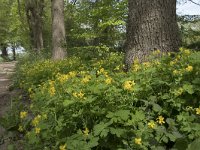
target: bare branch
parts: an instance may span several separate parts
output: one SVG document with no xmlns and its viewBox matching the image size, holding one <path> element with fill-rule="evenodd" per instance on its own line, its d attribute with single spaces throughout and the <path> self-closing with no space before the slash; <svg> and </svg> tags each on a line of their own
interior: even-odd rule
<svg viewBox="0 0 200 150">
<path fill-rule="evenodd" d="M 192 2 L 192 3 L 197 5 L 200 6 L 200 3 L 195 2 L 192 0 L 187 0 L 191 2 Z"/>
</svg>

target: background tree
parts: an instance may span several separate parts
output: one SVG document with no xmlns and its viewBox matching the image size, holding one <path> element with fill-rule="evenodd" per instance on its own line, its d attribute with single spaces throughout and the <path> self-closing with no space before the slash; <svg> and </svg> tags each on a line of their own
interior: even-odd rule
<svg viewBox="0 0 200 150">
<path fill-rule="evenodd" d="M 179 36 L 179 31 L 177 23 L 176 14 L 176 0 L 147 0 L 129 0 L 128 3 L 129 12 L 128 15 L 127 33 L 126 50 L 125 63 L 128 69 L 132 63 L 134 58 L 139 58 L 137 59 L 143 60 L 145 56 L 149 54 L 151 50 L 158 49 L 164 52 L 177 51 L 179 47 L 180 43 Z"/>
<path fill-rule="evenodd" d="M 53 56 L 52 56 L 54 60 L 61 59 L 63 59 L 66 55 L 67 54 L 65 49 L 64 47 L 66 42 L 65 39 L 65 32 L 64 15 L 64 0 L 52 0 L 52 50 Z"/>
<path fill-rule="evenodd" d="M 43 22 L 42 18 L 44 14 L 44 12 L 43 10 L 45 5 L 44 4 L 44 0 L 26 0 L 25 2 L 26 14 L 30 31 L 31 42 L 32 44 L 32 48 L 36 50 L 36 51 L 40 51 L 44 47 L 43 42 Z"/>
</svg>

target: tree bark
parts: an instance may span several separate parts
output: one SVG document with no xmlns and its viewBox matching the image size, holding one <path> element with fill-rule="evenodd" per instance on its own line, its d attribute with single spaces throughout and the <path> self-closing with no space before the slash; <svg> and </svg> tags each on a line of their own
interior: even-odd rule
<svg viewBox="0 0 200 150">
<path fill-rule="evenodd" d="M 8 60 L 8 55 L 7 48 L 6 44 L 1 44 L 1 52 L 2 52 L 1 56 L 4 60 Z"/>
<path fill-rule="evenodd" d="M 36 52 L 40 52 L 39 51 L 44 48 L 43 41 L 43 27 L 42 22 L 43 24 L 42 15 L 43 17 L 44 0 L 27 0 L 26 3 L 26 14 L 28 21 L 30 32 L 31 42 L 34 50 L 36 50 Z"/>
<path fill-rule="evenodd" d="M 126 69 L 130 68 L 132 64 L 134 59 L 137 58 L 142 61 L 152 50 L 158 49 L 162 52 L 166 52 L 177 51 L 179 47 L 180 42 L 178 24 L 177 26 L 176 9 L 176 0 L 129 0 L 128 5 L 129 9 L 127 29 L 127 35 L 125 53 L 125 61 Z"/>
<path fill-rule="evenodd" d="M 64 58 L 67 54 L 67 53 L 64 47 L 65 47 L 66 43 L 65 36 L 65 32 L 64 15 L 64 0 L 52 0 L 52 55 L 53 53 L 52 58 L 55 60 L 64 59 Z"/>
</svg>

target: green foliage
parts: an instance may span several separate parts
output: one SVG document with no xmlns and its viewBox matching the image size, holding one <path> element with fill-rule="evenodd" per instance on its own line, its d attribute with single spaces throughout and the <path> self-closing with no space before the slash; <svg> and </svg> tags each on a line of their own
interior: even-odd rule
<svg viewBox="0 0 200 150">
<path fill-rule="evenodd" d="M 31 98 L 31 103 L 29 113 L 26 109 L 20 112 L 19 117 L 20 118 L 19 129 L 25 136 L 24 145 L 24 149 L 34 150 L 41 149 L 79 150 L 100 149 L 110 150 L 141 149 L 168 149 L 173 148 L 178 150 L 195 148 L 198 143 L 194 141 L 200 137 L 200 128 L 199 121 L 200 110 L 199 103 L 200 79 L 199 77 L 200 53 L 189 51 L 181 48 L 181 52 L 172 55 L 166 54 L 160 57 L 160 51 L 154 52 L 149 62 L 145 62 L 140 64 L 136 59 L 130 72 L 124 73 L 122 70 L 121 60 L 123 56 L 121 54 L 111 53 L 109 57 L 102 60 L 97 60 L 93 59 L 88 62 L 82 62 L 77 58 L 54 62 L 48 60 L 22 65 L 18 71 L 21 73 L 18 80 L 22 88 L 27 89 Z"/>
<path fill-rule="evenodd" d="M 127 0 L 117 1 L 119 0 L 106 0 L 98 1 L 84 0 L 82 1 L 78 1 L 74 3 L 73 2 L 69 3 L 69 1 L 66 5 L 65 13 L 66 17 L 66 25 L 67 41 L 69 49 L 68 48 L 69 52 L 74 51 L 69 48 L 84 47 L 84 48 L 88 47 L 89 50 L 91 46 L 96 47 L 104 45 L 112 50 L 117 47 L 121 50 L 124 41 L 125 33 L 125 24 L 127 16 Z"/>
<path fill-rule="evenodd" d="M 200 29 L 199 31 L 200 25 L 200 19 L 198 15 L 196 16 L 181 16 L 180 15 L 179 20 L 178 22 L 180 26 L 180 30 L 182 38 L 183 46 L 187 47 L 191 49 L 199 50 L 200 48 L 200 35 L 199 37 L 200 33 Z"/>
</svg>

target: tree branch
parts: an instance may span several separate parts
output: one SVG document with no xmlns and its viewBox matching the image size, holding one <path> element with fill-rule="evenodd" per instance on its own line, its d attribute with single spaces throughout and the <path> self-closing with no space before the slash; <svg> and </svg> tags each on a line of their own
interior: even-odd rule
<svg viewBox="0 0 200 150">
<path fill-rule="evenodd" d="M 192 0 L 187 0 L 191 2 L 192 2 L 192 3 L 197 5 L 200 6 L 200 3 L 195 2 Z"/>
</svg>

